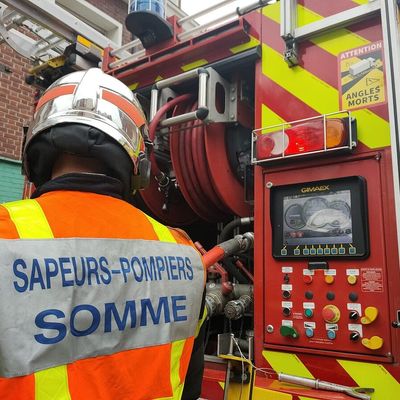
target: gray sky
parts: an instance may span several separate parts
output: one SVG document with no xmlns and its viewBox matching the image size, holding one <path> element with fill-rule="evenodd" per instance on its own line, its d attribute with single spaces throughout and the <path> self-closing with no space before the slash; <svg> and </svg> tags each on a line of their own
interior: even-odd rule
<svg viewBox="0 0 400 400">
<path fill-rule="evenodd" d="M 235 0 L 225 6 L 220 8 L 212 13 L 198 19 L 198 22 L 203 23 L 209 20 L 215 19 L 216 17 L 235 11 L 237 7 L 242 7 L 249 4 L 254 3 L 254 0 Z M 209 7 L 215 4 L 223 2 L 221 0 L 182 0 L 182 8 L 189 16 L 199 11 Z"/>
</svg>

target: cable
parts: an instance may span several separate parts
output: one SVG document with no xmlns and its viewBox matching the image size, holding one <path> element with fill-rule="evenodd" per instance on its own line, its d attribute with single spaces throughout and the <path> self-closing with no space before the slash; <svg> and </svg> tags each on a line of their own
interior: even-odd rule
<svg viewBox="0 0 400 400">
<path fill-rule="evenodd" d="M 242 358 L 248 362 L 253 368 L 255 371 L 259 371 L 263 373 L 267 378 L 269 373 L 271 375 L 276 375 L 277 378 L 277 373 L 271 368 L 259 368 L 255 366 L 251 360 L 244 355 L 241 349 L 239 344 L 234 336 L 232 336 L 232 339 L 237 347 L 241 357 Z"/>
</svg>

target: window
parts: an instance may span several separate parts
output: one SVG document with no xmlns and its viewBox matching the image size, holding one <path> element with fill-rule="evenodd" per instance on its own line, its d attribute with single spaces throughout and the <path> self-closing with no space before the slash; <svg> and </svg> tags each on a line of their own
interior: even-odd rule
<svg viewBox="0 0 400 400">
<path fill-rule="evenodd" d="M 98 8 L 84 0 L 55 0 L 55 3 L 66 10 L 98 31 L 118 45 L 121 45 L 122 41 L 122 33 L 123 25 L 119 22 Z"/>
<path fill-rule="evenodd" d="M 23 192 L 24 178 L 21 173 L 21 163 L 16 161 L 0 158 L 0 203 L 11 201 L 20 200 L 22 199 Z"/>
</svg>

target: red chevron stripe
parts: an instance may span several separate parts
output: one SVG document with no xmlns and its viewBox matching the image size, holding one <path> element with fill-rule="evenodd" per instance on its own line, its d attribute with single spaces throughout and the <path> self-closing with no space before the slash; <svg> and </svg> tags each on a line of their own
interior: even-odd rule
<svg viewBox="0 0 400 400">
<path fill-rule="evenodd" d="M 260 82 L 261 89 L 259 93 L 259 100 L 286 121 L 290 121 L 320 115 L 317 111 L 310 107 L 292 94 L 267 77 L 262 75 Z"/>
<path fill-rule="evenodd" d="M 324 357 L 322 363 L 321 360 L 322 358 L 319 356 L 300 354 L 302 355 L 297 354 L 299 358 L 315 378 L 326 381 L 338 383 L 349 386 L 357 386 L 356 382 L 351 378 L 348 374 L 336 360 L 335 358 L 328 357 Z"/>
<path fill-rule="evenodd" d="M 350 0 L 320 1 L 322 0 L 299 0 L 298 3 L 302 5 L 308 9 L 325 17 L 339 13 L 350 9 L 358 6 L 358 4 Z"/>
</svg>

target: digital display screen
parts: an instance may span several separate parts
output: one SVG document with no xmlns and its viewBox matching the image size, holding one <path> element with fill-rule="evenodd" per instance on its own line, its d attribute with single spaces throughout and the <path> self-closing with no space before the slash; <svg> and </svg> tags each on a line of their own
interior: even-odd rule
<svg viewBox="0 0 400 400">
<path fill-rule="evenodd" d="M 351 199 L 350 190 L 340 190 L 326 195 L 320 194 L 311 194 L 284 196 L 283 201 L 283 243 L 291 245 L 299 245 L 352 243 L 352 226 Z"/>
<path fill-rule="evenodd" d="M 307 182 L 291 185 L 275 186 L 271 187 L 270 210 L 272 233 L 273 256 L 277 258 L 342 257 L 365 257 L 369 254 L 366 182 L 364 178 L 357 176 L 348 177 L 322 181 Z"/>
</svg>

